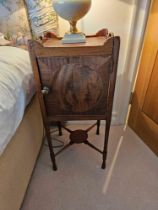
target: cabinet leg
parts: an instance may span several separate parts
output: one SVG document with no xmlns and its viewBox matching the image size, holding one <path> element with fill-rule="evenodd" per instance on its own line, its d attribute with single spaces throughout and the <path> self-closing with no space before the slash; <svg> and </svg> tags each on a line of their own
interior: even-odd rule
<svg viewBox="0 0 158 210">
<path fill-rule="evenodd" d="M 99 135 L 100 133 L 100 120 L 97 120 L 97 127 L 96 134 Z"/>
<path fill-rule="evenodd" d="M 106 168 L 106 164 L 107 154 L 108 141 L 110 128 L 111 121 L 110 120 L 108 121 L 109 120 L 106 121 L 105 134 L 104 144 L 103 155 L 103 160 L 101 168 L 104 169 Z"/>
<path fill-rule="evenodd" d="M 45 125 L 46 135 L 49 149 L 50 155 L 51 160 L 53 169 L 55 172 L 57 169 L 56 160 L 55 159 L 55 155 L 53 149 L 52 141 L 51 140 L 51 136 L 50 132 L 49 125 Z"/>
<path fill-rule="evenodd" d="M 57 169 L 57 167 L 55 159 L 54 153 L 51 153 L 50 151 L 50 155 L 52 163 L 52 167 L 55 172 Z"/>
<path fill-rule="evenodd" d="M 106 162 L 107 152 L 104 152 L 103 155 L 103 160 L 101 168 L 104 169 L 106 168 Z"/>
<path fill-rule="evenodd" d="M 59 136 L 62 136 L 62 128 L 60 120 L 58 123 Z"/>
</svg>

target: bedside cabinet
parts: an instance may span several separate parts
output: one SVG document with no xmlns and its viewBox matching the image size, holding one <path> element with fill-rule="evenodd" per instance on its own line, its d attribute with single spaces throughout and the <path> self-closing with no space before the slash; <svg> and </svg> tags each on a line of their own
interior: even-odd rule
<svg viewBox="0 0 158 210">
<path fill-rule="evenodd" d="M 36 83 L 37 91 L 40 103 L 50 152 L 50 156 L 53 164 L 53 169 L 56 170 L 57 168 L 55 160 L 55 156 L 74 143 L 84 143 L 102 154 L 103 161 L 102 166 L 103 170 L 106 166 L 106 161 L 109 132 L 111 122 L 112 108 L 117 69 L 118 56 L 119 54 L 120 38 L 113 36 L 109 37 L 99 36 L 87 38 L 87 42 L 80 44 L 62 44 L 60 40 L 56 39 L 50 39 L 42 44 L 36 41 L 32 40 L 29 41 L 29 50 Z M 96 120 L 96 124 L 91 126 L 89 129 L 72 131 L 61 124 L 62 127 L 70 133 L 70 142 L 55 155 L 53 150 L 50 133 L 50 123 L 53 121 L 63 122 L 61 121 L 72 121 L 74 120 Z M 99 130 L 100 120 L 106 120 L 104 143 L 104 147 L 102 151 L 95 146 L 88 141 L 88 131 L 97 124 L 97 134 L 99 134 Z"/>
</svg>

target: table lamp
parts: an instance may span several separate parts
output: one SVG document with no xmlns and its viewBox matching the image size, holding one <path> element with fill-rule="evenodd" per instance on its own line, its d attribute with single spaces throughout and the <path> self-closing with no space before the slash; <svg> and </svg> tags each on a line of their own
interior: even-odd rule
<svg viewBox="0 0 158 210">
<path fill-rule="evenodd" d="M 82 43 L 86 42 L 86 38 L 84 34 L 77 29 L 77 21 L 87 14 L 91 6 L 91 0 L 53 0 L 53 7 L 57 14 L 66 20 L 69 21 L 70 25 L 70 29 L 69 32 L 65 33 L 65 34 L 62 40 L 62 43 Z"/>
</svg>

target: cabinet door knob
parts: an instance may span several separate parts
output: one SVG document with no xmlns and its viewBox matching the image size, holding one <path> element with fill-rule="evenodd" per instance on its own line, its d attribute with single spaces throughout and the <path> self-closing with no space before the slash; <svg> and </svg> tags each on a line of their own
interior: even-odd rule
<svg viewBox="0 0 158 210">
<path fill-rule="evenodd" d="M 50 89 L 48 87 L 44 86 L 42 90 L 42 94 L 45 95 L 47 95 L 49 93 Z"/>
</svg>

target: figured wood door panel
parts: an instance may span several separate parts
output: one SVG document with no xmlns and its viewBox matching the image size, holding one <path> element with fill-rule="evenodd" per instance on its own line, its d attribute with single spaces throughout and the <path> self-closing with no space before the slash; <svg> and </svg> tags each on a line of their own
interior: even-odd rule
<svg viewBox="0 0 158 210">
<path fill-rule="evenodd" d="M 90 56 L 66 57 L 60 57 L 38 58 L 38 64 L 40 68 L 39 72 L 40 72 L 41 83 L 43 87 L 46 86 L 50 88 L 49 94 L 45 97 L 45 101 L 47 105 L 46 110 L 48 115 L 61 115 L 92 114 L 95 112 L 100 115 L 105 115 L 106 103 L 107 103 L 105 99 L 108 95 L 108 91 L 110 72 L 110 68 L 112 72 L 112 60 L 111 56 Z"/>
<path fill-rule="evenodd" d="M 157 54 L 154 66 L 151 77 L 146 94 L 143 107 L 143 112 L 150 118 L 158 124 L 158 52 Z"/>
<path fill-rule="evenodd" d="M 138 134 L 141 138 L 152 150 L 158 156 L 158 26 L 157 28 L 158 20 L 158 0 L 153 0 L 148 20 L 142 52 L 140 63 L 138 71 L 138 75 L 135 88 L 133 102 L 132 104 L 128 122 L 130 127 Z"/>
</svg>

